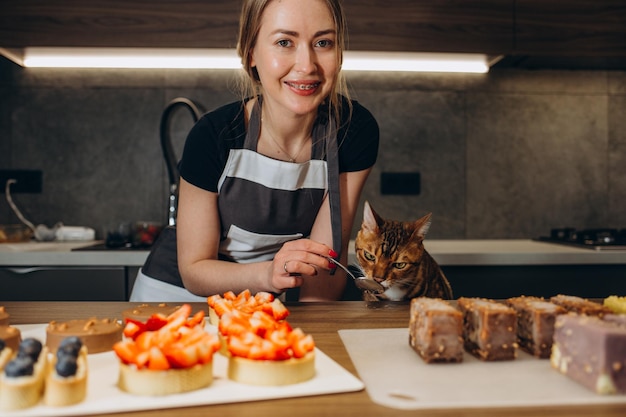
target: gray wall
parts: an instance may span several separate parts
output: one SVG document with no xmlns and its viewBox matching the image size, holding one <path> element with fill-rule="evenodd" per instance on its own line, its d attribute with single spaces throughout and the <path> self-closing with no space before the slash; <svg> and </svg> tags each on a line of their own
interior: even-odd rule
<svg viewBox="0 0 626 417">
<path fill-rule="evenodd" d="M 500 69 L 485 75 L 431 75 L 398 73 L 349 73 L 347 77 L 354 97 L 373 112 L 381 127 L 381 153 L 363 195 L 381 215 L 405 221 L 433 211 L 430 238 L 528 238 L 548 233 L 551 227 L 626 227 L 626 71 L 533 71 Z M 154 70 L 65 70 L 23 69 L 0 57 L 0 169 L 41 169 L 44 175 L 43 194 L 14 194 L 14 200 L 31 221 L 51 226 L 59 220 L 68 225 L 87 225 L 99 231 L 104 223 L 140 220 L 166 220 L 167 178 L 159 143 L 159 119 L 168 101 L 181 95 L 193 99 L 208 110 L 238 98 L 235 75 L 229 71 Z M 380 172 L 420 171 L 422 190 L 420 196 L 380 196 Z M 182 110 L 174 116 L 173 137 L 183 140 L 192 118 Z M 0 202 L 0 223 L 14 223 L 18 221 L 3 198 Z M 360 224 L 360 211 L 354 229 Z"/>
</svg>

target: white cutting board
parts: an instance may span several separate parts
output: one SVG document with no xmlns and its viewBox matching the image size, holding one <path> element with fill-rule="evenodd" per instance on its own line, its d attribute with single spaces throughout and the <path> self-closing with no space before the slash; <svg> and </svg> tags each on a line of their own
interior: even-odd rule
<svg viewBox="0 0 626 417">
<path fill-rule="evenodd" d="M 201 405 L 242 402 L 357 391 L 361 390 L 365 387 L 361 381 L 318 349 L 315 353 L 316 376 L 307 382 L 277 387 L 265 387 L 240 384 L 227 379 L 227 359 L 222 355 L 216 353 L 214 357 L 214 381 L 209 387 L 186 393 L 153 397 L 139 396 L 126 393 L 120 390 L 116 385 L 118 374 L 118 360 L 113 352 L 88 355 L 89 372 L 87 398 L 80 404 L 64 407 L 51 407 L 39 405 L 23 410 L 11 412 L 1 411 L 2 417 L 17 416 L 67 416 L 112 413 L 156 409 L 161 409 Z M 14 326 L 21 330 L 23 339 L 27 337 L 34 337 L 45 342 L 45 323 L 36 325 L 22 325 Z M 207 331 L 215 332 L 215 326 L 207 325 Z"/>
<path fill-rule="evenodd" d="M 409 345 L 407 328 L 395 329 L 340 330 L 339 334 L 359 374 L 371 399 L 378 404 L 399 409 L 447 409 L 473 407 L 515 407 L 553 405 L 626 403 L 626 395 L 598 395 L 551 368 L 549 360 L 535 358 L 519 350 L 517 359 L 511 361 L 483 362 L 466 353 L 461 363 L 439 364 L 426 364 Z"/>
</svg>

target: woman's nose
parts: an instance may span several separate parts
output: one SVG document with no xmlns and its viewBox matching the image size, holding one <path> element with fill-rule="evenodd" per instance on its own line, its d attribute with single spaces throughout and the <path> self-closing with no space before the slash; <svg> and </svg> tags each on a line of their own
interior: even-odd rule
<svg viewBox="0 0 626 417">
<path fill-rule="evenodd" d="M 307 73 L 314 72 L 317 66 L 317 61 L 315 52 L 312 47 L 304 46 L 299 48 L 298 48 L 295 65 L 298 72 Z"/>
</svg>

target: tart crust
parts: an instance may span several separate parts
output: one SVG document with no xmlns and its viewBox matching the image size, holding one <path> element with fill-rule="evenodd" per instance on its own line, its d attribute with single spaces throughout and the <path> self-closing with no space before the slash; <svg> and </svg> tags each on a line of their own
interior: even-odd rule
<svg viewBox="0 0 626 417">
<path fill-rule="evenodd" d="M 293 384 L 306 381 L 315 377 L 315 351 L 307 353 L 303 358 L 293 358 L 281 361 L 259 360 L 254 360 L 240 357 L 230 356 L 228 360 L 228 378 L 236 382 L 253 385 L 270 386 L 277 386 Z"/>
<path fill-rule="evenodd" d="M 163 371 L 143 369 L 138 369 L 133 365 L 128 365 L 120 363 L 118 383 L 119 388 L 132 394 L 150 396 L 154 396 L 167 395 L 191 391 L 209 386 L 213 380 L 213 362 L 203 364 L 198 364 L 190 368 L 161 370 Z"/>
<path fill-rule="evenodd" d="M 13 349 L 7 346 L 1 351 L 0 352 L 0 372 L 2 372 L 7 363 L 12 359 L 14 353 Z"/>
<path fill-rule="evenodd" d="M 0 377 L 0 409 L 5 410 L 15 410 L 27 408 L 33 406 L 38 403 L 43 394 L 45 377 L 48 367 L 47 363 L 48 351 L 44 345 L 37 361 L 34 365 L 34 371 L 32 375 L 13 378 L 9 378 L 3 373 Z"/>
<path fill-rule="evenodd" d="M 80 351 L 77 360 L 77 371 L 75 375 L 65 378 L 58 375 L 55 369 L 57 356 L 52 354 L 49 363 L 49 369 L 46 379 L 44 397 L 44 404 L 51 406 L 66 406 L 79 403 L 85 399 L 87 391 L 87 378 L 88 374 L 87 357 L 87 349 L 84 345 Z"/>
</svg>

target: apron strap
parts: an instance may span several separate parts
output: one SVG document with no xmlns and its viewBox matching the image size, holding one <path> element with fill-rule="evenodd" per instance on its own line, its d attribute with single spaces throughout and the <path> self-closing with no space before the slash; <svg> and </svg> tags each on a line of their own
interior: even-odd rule
<svg viewBox="0 0 626 417">
<path fill-rule="evenodd" d="M 243 147 L 246 149 L 256 151 L 261 125 L 261 112 L 262 96 L 258 95 L 256 100 L 251 111 L 250 118 L 248 122 L 248 126 Z"/>
<path fill-rule="evenodd" d="M 341 256 L 342 242 L 342 230 L 341 207 L 339 184 L 339 161 L 338 152 L 337 133 L 334 120 L 321 117 L 321 119 L 314 128 L 313 137 L 315 141 L 319 138 L 324 138 L 326 147 L 328 178 L 328 187 L 333 244 L 333 248 L 338 254 L 336 259 L 340 260 Z M 335 270 L 331 270 L 331 275 L 334 274 Z"/>
</svg>

